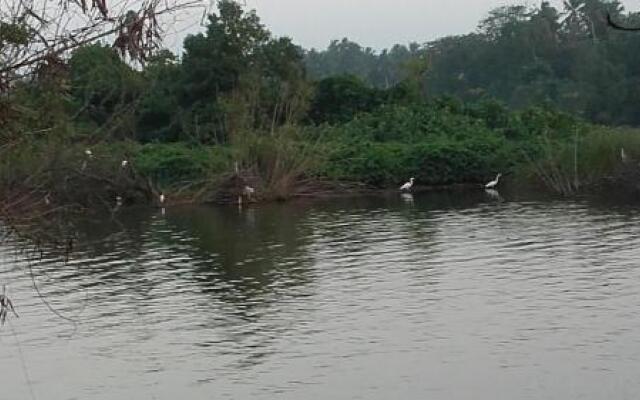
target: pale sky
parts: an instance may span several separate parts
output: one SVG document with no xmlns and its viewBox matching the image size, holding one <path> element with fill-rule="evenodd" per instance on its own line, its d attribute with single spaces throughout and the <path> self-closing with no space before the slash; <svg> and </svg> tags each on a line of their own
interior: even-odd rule
<svg viewBox="0 0 640 400">
<path fill-rule="evenodd" d="M 332 39 L 347 37 L 365 47 L 371 47 L 377 50 L 390 47 L 396 43 L 405 44 L 413 41 L 423 43 L 443 36 L 468 33 L 474 31 L 479 21 L 492 9 L 501 5 L 516 4 L 538 4 L 540 1 L 488 0 L 244 0 L 248 9 L 255 9 L 262 21 L 276 36 L 288 36 L 293 38 L 294 42 L 306 48 L 325 49 Z M 202 30 L 194 21 L 189 28 L 182 29 L 175 39 L 168 39 L 166 44 L 170 48 L 177 49 L 184 35 Z M 640 11 L 640 0 L 622 0 L 626 10 Z M 553 5 L 560 8 L 563 0 L 550 0 Z"/>
</svg>

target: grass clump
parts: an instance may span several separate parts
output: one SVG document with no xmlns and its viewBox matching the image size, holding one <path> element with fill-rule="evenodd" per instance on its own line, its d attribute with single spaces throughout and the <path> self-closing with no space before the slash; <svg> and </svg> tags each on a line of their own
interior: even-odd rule
<svg viewBox="0 0 640 400">
<path fill-rule="evenodd" d="M 609 183 L 615 183 L 618 187 L 638 188 L 637 178 L 640 174 L 640 135 L 637 130 L 626 128 L 615 128 L 599 126 L 586 126 L 581 130 L 575 130 L 573 136 L 554 140 L 546 136 L 541 137 L 539 145 L 539 151 L 535 158 L 529 158 L 529 163 L 524 169 L 529 175 L 538 177 L 548 188 L 560 194 L 571 195 L 581 191 L 600 187 Z"/>
</svg>

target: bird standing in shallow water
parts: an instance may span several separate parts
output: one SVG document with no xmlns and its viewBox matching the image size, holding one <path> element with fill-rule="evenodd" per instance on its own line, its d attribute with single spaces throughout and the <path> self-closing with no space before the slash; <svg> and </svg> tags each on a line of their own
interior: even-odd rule
<svg viewBox="0 0 640 400">
<path fill-rule="evenodd" d="M 252 187 L 247 185 L 245 185 L 242 190 L 238 197 L 237 203 L 241 208 L 243 201 L 243 197 L 246 197 L 249 202 L 252 200 L 252 196 L 254 195 L 255 191 L 256 190 Z"/>
<path fill-rule="evenodd" d="M 249 198 L 251 198 L 255 192 L 255 189 L 247 185 L 243 188 L 243 194 Z"/>
<path fill-rule="evenodd" d="M 412 187 L 414 182 L 414 178 L 412 176 L 409 181 L 410 182 L 407 182 L 400 187 L 400 191 L 409 191 Z"/>
<path fill-rule="evenodd" d="M 621 147 L 620 152 L 620 157 L 622 162 L 625 163 L 628 161 L 628 158 L 624 150 L 625 149 Z"/>
<path fill-rule="evenodd" d="M 485 186 L 485 188 L 492 188 L 496 187 L 499 181 L 500 176 L 501 178 L 501 173 L 498 173 L 495 180 L 488 182 Z"/>
<path fill-rule="evenodd" d="M 165 200 L 165 195 L 162 193 L 160 193 L 159 196 L 159 202 L 161 205 L 164 204 Z"/>
<path fill-rule="evenodd" d="M 84 152 L 88 159 L 89 159 L 93 158 L 93 154 L 91 150 L 87 148 Z M 87 160 L 83 160 L 81 167 L 82 172 L 83 171 L 86 169 L 87 165 Z"/>
</svg>

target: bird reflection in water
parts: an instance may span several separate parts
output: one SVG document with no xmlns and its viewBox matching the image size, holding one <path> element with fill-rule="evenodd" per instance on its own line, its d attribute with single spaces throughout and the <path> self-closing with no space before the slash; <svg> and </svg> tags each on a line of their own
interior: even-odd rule
<svg viewBox="0 0 640 400">
<path fill-rule="evenodd" d="M 489 196 L 488 197 L 494 200 L 501 201 L 505 200 L 503 199 L 498 191 L 494 189 L 485 189 L 485 193 Z"/>
<path fill-rule="evenodd" d="M 410 193 L 401 193 L 401 197 L 404 202 L 408 204 L 413 204 L 414 200 L 414 198 L 412 194 Z"/>
</svg>

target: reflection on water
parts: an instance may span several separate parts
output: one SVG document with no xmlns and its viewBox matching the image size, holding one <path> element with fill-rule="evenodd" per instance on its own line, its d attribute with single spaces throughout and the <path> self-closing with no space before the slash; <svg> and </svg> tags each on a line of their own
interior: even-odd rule
<svg viewBox="0 0 640 400">
<path fill-rule="evenodd" d="M 410 193 L 401 193 L 400 195 L 404 202 L 408 204 L 413 204 L 414 200 L 414 198 L 412 194 Z"/>
<path fill-rule="evenodd" d="M 489 198 L 500 201 L 503 201 L 503 199 L 498 191 L 494 189 L 485 189 L 485 192 Z"/>
<path fill-rule="evenodd" d="M 543 200 L 512 200 L 480 190 L 337 200 L 242 208 L 189 207 L 161 210 L 125 209 L 119 220 L 87 221 L 80 230 L 81 246 L 67 265 L 47 256 L 31 264 L 37 284 L 53 308 L 78 321 L 75 326 L 51 313 L 33 290 L 27 259 L 9 242 L 2 249 L 2 276 L 21 316 L 0 330 L 2 393 L 11 399 L 30 398 L 26 375 L 37 398 L 50 399 L 212 399 L 341 399 L 440 398 L 447 399 L 632 398 L 640 389 L 634 367 L 640 362 L 639 307 L 640 212 L 635 207 Z"/>
</svg>

